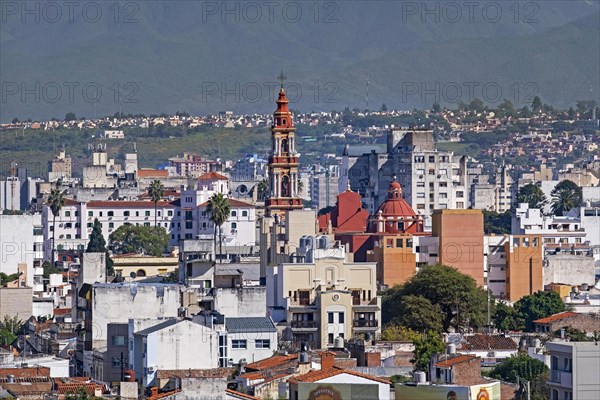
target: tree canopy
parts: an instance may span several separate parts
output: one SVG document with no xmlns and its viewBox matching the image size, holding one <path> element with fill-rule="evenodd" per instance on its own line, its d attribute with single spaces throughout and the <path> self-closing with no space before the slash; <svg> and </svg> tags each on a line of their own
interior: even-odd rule
<svg viewBox="0 0 600 400">
<path fill-rule="evenodd" d="M 221 193 L 215 193 L 209 200 L 206 208 L 210 221 L 215 225 L 214 234 L 214 240 L 215 252 L 217 247 L 217 229 L 219 233 L 219 254 L 222 254 L 222 225 L 229 219 L 230 213 L 230 205 L 228 199 Z"/>
<path fill-rule="evenodd" d="M 461 273 L 455 268 L 438 264 L 425 266 L 405 284 L 388 289 L 383 296 L 382 319 L 387 323 L 401 323 L 414 329 L 428 328 L 435 326 L 446 332 L 451 326 L 457 329 L 464 326 L 477 327 L 484 326 L 487 322 L 487 293 L 477 285 L 473 278 Z M 424 313 L 431 321 L 425 321 L 421 314 Z M 435 316 L 436 311 L 439 312 L 439 317 Z"/>
<path fill-rule="evenodd" d="M 3 346 L 12 344 L 17 337 L 23 325 L 23 321 L 22 321 L 16 316 L 11 317 L 6 314 L 0 322 L 0 345 L 4 345 Z"/>
<path fill-rule="evenodd" d="M 148 255 L 155 256 L 160 256 L 168 250 L 170 240 L 167 231 L 162 227 L 138 226 L 129 224 L 125 224 L 120 227 L 109 235 L 110 246 L 114 254 L 140 253 L 141 252 Z"/>
<path fill-rule="evenodd" d="M 495 211 L 483 210 L 484 220 L 484 230 L 485 234 L 511 234 L 511 212 L 507 211 L 501 214 Z"/>
<path fill-rule="evenodd" d="M 542 362 L 532 358 L 524 354 L 518 354 L 510 357 L 494 367 L 490 374 L 491 377 L 505 381 L 515 383 L 526 381 L 530 381 L 531 397 L 532 400 L 544 400 L 550 398 L 550 392 L 546 382 L 548 379 L 549 368 Z"/>
<path fill-rule="evenodd" d="M 534 327 L 533 321 L 550 316 L 554 314 L 566 311 L 566 307 L 557 293 L 552 291 L 539 291 L 531 295 L 522 297 L 514 305 L 514 309 L 519 317 L 523 319 L 526 330 L 533 331 Z"/>
<path fill-rule="evenodd" d="M 570 180 L 564 180 L 555 186 L 551 193 L 552 199 L 552 212 L 556 215 L 563 215 L 572 209 L 580 206 L 582 199 L 582 188 Z"/>
<path fill-rule="evenodd" d="M 536 184 L 530 183 L 522 187 L 521 187 L 517 195 L 516 203 L 527 203 L 529 206 L 529 208 L 534 208 L 541 209 L 546 205 L 547 201 L 546 197 L 542 190 Z"/>
<path fill-rule="evenodd" d="M 419 336 L 413 341 L 415 348 L 411 361 L 414 365 L 414 369 L 428 372 L 428 368 L 431 357 L 435 354 L 443 352 L 445 349 L 445 345 L 440 334 L 432 331 Z"/>
<path fill-rule="evenodd" d="M 106 252 L 106 242 L 103 236 L 101 224 L 97 218 L 95 218 L 92 231 L 90 235 L 89 242 L 85 252 Z"/>
</svg>

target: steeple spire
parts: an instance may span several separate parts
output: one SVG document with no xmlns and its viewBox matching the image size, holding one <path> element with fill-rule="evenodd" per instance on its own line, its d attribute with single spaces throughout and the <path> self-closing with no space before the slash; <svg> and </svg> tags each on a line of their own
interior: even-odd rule
<svg viewBox="0 0 600 400">
<path fill-rule="evenodd" d="M 288 79 L 287 78 L 284 74 L 282 70 L 277 78 L 280 83 L 280 88 L 282 92 L 284 89 L 284 81 Z"/>
</svg>

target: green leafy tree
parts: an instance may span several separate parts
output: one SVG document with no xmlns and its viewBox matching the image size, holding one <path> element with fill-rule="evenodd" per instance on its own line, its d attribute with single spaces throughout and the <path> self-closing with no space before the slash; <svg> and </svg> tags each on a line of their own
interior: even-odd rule
<svg viewBox="0 0 600 400">
<path fill-rule="evenodd" d="M 552 199 L 552 212 L 556 215 L 563 215 L 572 209 L 580 206 L 582 201 L 582 188 L 570 180 L 564 180 L 555 186 L 551 193 Z"/>
<path fill-rule="evenodd" d="M 0 322 L 0 345 L 6 346 L 12 344 L 21 330 L 23 326 L 23 321 L 16 316 L 11 317 L 6 314 Z"/>
<path fill-rule="evenodd" d="M 442 329 L 442 312 L 439 306 L 434 304 L 428 299 L 424 297 L 411 294 L 402 297 L 398 309 L 398 314 L 391 322 L 419 332 L 426 332 L 431 331 L 440 332 Z"/>
<path fill-rule="evenodd" d="M 104 252 L 106 255 L 106 273 L 110 276 L 114 275 L 113 261 L 110 256 L 106 247 L 106 242 L 103 236 L 101 224 L 97 218 L 94 221 L 93 227 L 88 245 L 85 252 Z"/>
<path fill-rule="evenodd" d="M 109 242 L 114 254 L 123 254 L 144 252 L 146 254 L 158 257 L 168 250 L 170 239 L 168 234 L 163 227 L 140 226 L 127 224 L 120 227 L 109 235 Z"/>
<path fill-rule="evenodd" d="M 437 113 L 441 112 L 441 108 L 440 104 L 436 102 L 436 103 L 433 104 L 431 110 L 433 113 Z"/>
<path fill-rule="evenodd" d="M 501 214 L 495 211 L 483 210 L 484 220 L 484 232 L 487 234 L 511 234 L 511 218 L 512 216 L 510 211 L 507 211 Z"/>
<path fill-rule="evenodd" d="M 161 180 L 153 180 L 150 185 L 148 189 L 150 197 L 154 204 L 155 227 L 157 224 L 157 205 L 158 201 L 160 201 L 164 194 L 164 187 L 160 181 Z"/>
<path fill-rule="evenodd" d="M 0 287 L 5 286 L 7 283 L 12 282 L 18 279 L 19 275 L 20 274 L 16 273 L 8 275 L 6 273 L 2 272 L 0 272 Z"/>
<path fill-rule="evenodd" d="M 530 381 L 531 397 L 532 400 L 545 400 L 550 398 L 550 391 L 547 384 L 549 369 L 543 362 L 532 358 L 524 354 L 519 354 L 510 357 L 494 367 L 490 373 L 490 377 L 513 383 L 523 383 L 523 381 Z"/>
<path fill-rule="evenodd" d="M 61 269 L 60 269 L 48 261 L 44 261 L 42 265 L 44 279 L 48 280 L 49 279 L 49 275 L 51 274 L 62 273 Z"/>
<path fill-rule="evenodd" d="M 420 336 L 420 334 L 409 328 L 402 326 L 395 325 L 391 325 L 386 327 L 382 331 L 381 336 L 381 340 L 388 341 L 412 342 Z"/>
<path fill-rule="evenodd" d="M 428 332 L 428 333 L 421 335 L 414 340 L 413 343 L 415 347 L 411 361 L 414 365 L 414 369 L 427 372 L 427 374 L 429 370 L 428 366 L 432 356 L 445 350 L 445 345 L 440 334 L 432 331 Z"/>
<path fill-rule="evenodd" d="M 523 318 L 518 311 L 511 306 L 501 301 L 496 304 L 494 316 L 493 318 L 495 327 L 501 331 L 507 332 L 508 331 L 519 331 L 523 330 L 525 326 Z"/>
<path fill-rule="evenodd" d="M 437 306 L 441 310 L 442 328 L 445 332 L 452 326 L 457 329 L 461 326 L 479 327 L 487 324 L 487 294 L 482 288 L 478 286 L 473 278 L 461 273 L 455 268 L 438 264 L 425 266 L 415 275 L 402 286 L 396 286 L 387 290 L 383 297 L 383 322 L 390 322 L 395 318 L 401 317 L 403 297 L 411 295 L 425 298 L 433 305 Z"/>
<path fill-rule="evenodd" d="M 522 187 L 521 187 L 517 195 L 516 204 L 527 203 L 529 206 L 529 208 L 534 208 L 541 209 L 546 205 L 547 201 L 546 197 L 541 189 L 537 185 L 530 183 Z"/>
<path fill-rule="evenodd" d="M 533 331 L 534 327 L 533 321 L 550 316 L 554 314 L 566 311 L 566 307 L 557 293 L 552 291 L 539 291 L 531 295 L 523 297 L 514 303 L 514 308 L 520 317 L 524 319 L 525 329 L 528 331 Z"/>
<path fill-rule="evenodd" d="M 217 247 L 217 228 L 219 233 L 219 256 L 222 257 L 222 226 L 228 219 L 230 215 L 230 205 L 228 199 L 221 193 L 216 193 L 209 199 L 206 210 L 209 216 L 210 221 L 214 224 L 214 240 L 215 252 Z"/>
<path fill-rule="evenodd" d="M 52 243 L 51 262 L 54 263 L 55 259 L 55 244 L 56 222 L 56 218 L 59 214 L 61 210 L 64 206 L 65 200 L 65 192 L 61 191 L 58 187 L 52 189 L 48 198 L 48 204 L 53 216 L 53 226 Z"/>
</svg>

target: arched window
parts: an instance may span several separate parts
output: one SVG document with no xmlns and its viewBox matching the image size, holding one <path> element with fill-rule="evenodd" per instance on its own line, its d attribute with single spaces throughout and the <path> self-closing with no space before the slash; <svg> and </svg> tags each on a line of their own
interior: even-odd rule
<svg viewBox="0 0 600 400">
<path fill-rule="evenodd" d="M 288 141 L 287 139 L 283 139 L 281 143 L 281 150 L 282 154 L 287 154 L 289 151 L 288 145 Z"/>
<path fill-rule="evenodd" d="M 281 196 L 284 197 L 290 197 L 290 190 L 289 177 L 286 175 L 285 174 L 282 178 L 281 191 Z"/>
<path fill-rule="evenodd" d="M 244 210 L 242 212 L 242 217 L 247 217 L 248 215 L 248 211 Z"/>
<path fill-rule="evenodd" d="M 146 277 L 146 273 L 145 270 L 141 269 L 140 269 L 136 271 L 136 276 L 139 277 Z"/>
</svg>

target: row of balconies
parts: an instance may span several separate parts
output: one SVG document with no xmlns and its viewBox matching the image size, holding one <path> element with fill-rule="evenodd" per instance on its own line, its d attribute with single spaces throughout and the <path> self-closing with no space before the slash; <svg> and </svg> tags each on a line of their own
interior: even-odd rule
<svg viewBox="0 0 600 400">
<path fill-rule="evenodd" d="M 319 321 L 298 320 L 294 320 L 296 321 L 291 321 L 290 325 L 292 329 L 319 329 Z M 364 320 L 356 320 L 352 321 L 352 326 L 355 328 L 378 328 L 378 320 L 374 319 L 370 320 L 362 319 Z"/>
</svg>

